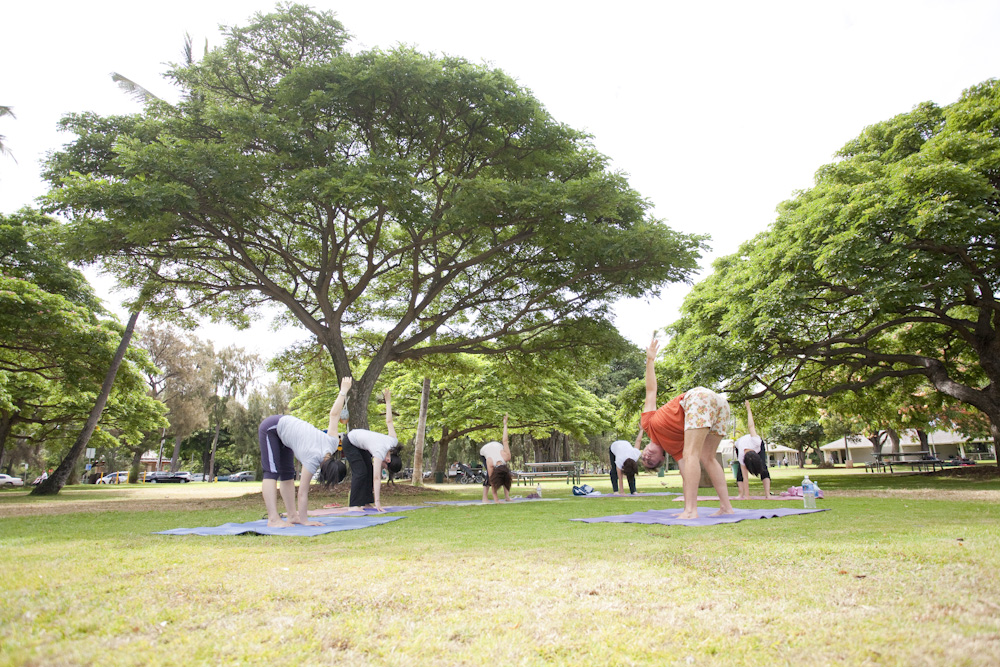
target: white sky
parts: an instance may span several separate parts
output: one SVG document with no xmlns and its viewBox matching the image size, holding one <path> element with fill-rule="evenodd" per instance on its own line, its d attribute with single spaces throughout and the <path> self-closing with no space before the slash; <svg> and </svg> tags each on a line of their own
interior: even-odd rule
<svg viewBox="0 0 1000 667">
<path fill-rule="evenodd" d="M 1000 2 L 982 0 L 794 2 L 620 0 L 616 2 L 521 0 L 485 3 L 472 0 L 315 0 L 312 7 L 333 10 L 355 38 L 349 49 L 409 44 L 422 51 L 455 55 L 501 68 L 533 92 L 557 120 L 593 134 L 595 146 L 628 175 L 632 186 L 654 204 L 653 214 L 678 230 L 711 234 L 713 251 L 702 263 L 706 269 L 715 257 L 729 253 L 772 223 L 777 204 L 812 184 L 812 174 L 864 128 L 929 100 L 944 105 L 954 102 L 965 88 L 999 74 Z M 169 3 L 102 1 L 83 3 L 37 0 L 5 8 L 0 36 L 0 104 L 13 106 L 17 119 L 0 118 L 0 134 L 18 162 L 0 156 L 0 211 L 10 213 L 46 191 L 39 177 L 40 159 L 70 139 L 54 130 L 64 113 L 89 110 L 104 114 L 134 112 L 140 107 L 113 84 L 108 73 L 116 70 L 167 98 L 173 93 L 161 76 L 167 62 L 180 61 L 184 32 L 192 34 L 197 51 L 221 43 L 218 24 L 243 25 L 255 11 L 272 11 L 276 3 L 253 0 L 175 0 Z M 669 286 L 657 300 L 619 303 L 616 322 L 623 335 L 645 347 L 651 329 L 672 322 L 689 287 Z M 268 358 L 299 336 L 295 331 L 271 332 L 264 322 L 247 334 L 207 325 L 197 335 L 215 340 L 218 347 L 235 342 Z M 120 298 L 109 291 L 110 279 L 91 280 L 113 307 Z"/>
</svg>

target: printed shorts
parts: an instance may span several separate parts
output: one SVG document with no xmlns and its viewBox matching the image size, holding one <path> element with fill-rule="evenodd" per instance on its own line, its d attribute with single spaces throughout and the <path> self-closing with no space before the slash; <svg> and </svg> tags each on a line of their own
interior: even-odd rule
<svg viewBox="0 0 1000 667">
<path fill-rule="evenodd" d="M 730 408 L 727 400 L 722 396 L 704 387 L 696 387 L 686 392 L 680 404 L 684 411 L 684 430 L 689 430 L 701 428 L 710 428 L 710 432 L 725 437 L 727 433 L 730 420 Z"/>
</svg>

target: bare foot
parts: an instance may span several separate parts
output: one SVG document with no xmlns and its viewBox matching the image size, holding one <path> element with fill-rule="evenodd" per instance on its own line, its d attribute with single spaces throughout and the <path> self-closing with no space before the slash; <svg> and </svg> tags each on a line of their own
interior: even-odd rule
<svg viewBox="0 0 1000 667">
<path fill-rule="evenodd" d="M 688 511 L 683 511 L 675 517 L 678 519 L 697 519 L 698 517 L 697 511 L 692 512 Z"/>
<path fill-rule="evenodd" d="M 319 526 L 324 525 L 320 522 L 316 521 L 302 521 L 296 520 L 292 522 L 292 523 L 304 526 Z"/>
<path fill-rule="evenodd" d="M 716 512 L 708 516 L 714 516 L 731 515 L 736 513 L 733 509 L 726 511 L 720 508 L 719 511 Z"/>
<path fill-rule="evenodd" d="M 267 527 L 272 528 L 279 528 L 292 527 L 292 524 L 282 519 L 272 520 L 269 519 L 267 523 Z"/>
</svg>

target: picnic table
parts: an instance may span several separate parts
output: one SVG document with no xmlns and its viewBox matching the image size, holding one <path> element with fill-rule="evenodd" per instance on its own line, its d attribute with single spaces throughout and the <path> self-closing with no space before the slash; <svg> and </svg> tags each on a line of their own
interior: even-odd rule
<svg viewBox="0 0 1000 667">
<path fill-rule="evenodd" d="M 893 466 L 909 466 L 911 471 L 915 469 L 922 471 L 928 467 L 932 473 L 938 466 L 943 470 L 945 464 L 929 451 L 894 452 L 874 454 L 875 461 L 865 464 L 866 472 L 872 471 L 876 472 L 880 471 L 894 473 Z M 903 457 L 918 457 L 908 459 Z"/>
<path fill-rule="evenodd" d="M 528 484 L 532 479 L 547 478 L 566 478 L 567 484 L 572 480 L 574 484 L 579 484 L 581 475 L 581 462 L 573 461 L 556 461 L 554 462 L 541 462 L 525 463 L 526 471 L 518 471 L 517 476 L 517 485 L 523 483 Z"/>
</svg>

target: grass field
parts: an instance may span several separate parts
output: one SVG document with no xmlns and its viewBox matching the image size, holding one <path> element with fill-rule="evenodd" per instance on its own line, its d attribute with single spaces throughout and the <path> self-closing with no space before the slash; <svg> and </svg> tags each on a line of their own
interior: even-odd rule
<svg viewBox="0 0 1000 667">
<path fill-rule="evenodd" d="M 832 512 L 700 528 L 626 524 L 583 524 L 569 519 L 681 506 L 669 497 L 580 499 L 562 482 L 544 483 L 544 495 L 560 502 L 440 507 L 403 513 L 406 518 L 386 525 L 307 538 L 249 536 L 211 537 L 153 535 L 153 531 L 258 519 L 264 514 L 258 483 L 68 487 L 56 498 L 33 499 L 24 491 L 0 491 L 0 665 L 294 664 L 323 665 L 1000 665 L 1000 477 L 954 478 L 938 475 L 874 475 L 855 470 L 808 470 L 827 496 L 818 503 Z M 445 485 L 418 490 L 404 485 L 384 491 L 385 504 L 481 497 L 481 487 Z M 675 472 L 664 478 L 640 475 L 640 491 L 681 490 Z M 772 470 L 776 491 L 801 482 L 801 469 Z M 801 505 L 801 500 L 734 502 L 738 508 Z M 340 486 L 331 496 L 313 492 L 312 506 L 346 499 Z M 585 480 L 603 492 L 611 489 L 606 477 Z"/>
</svg>

